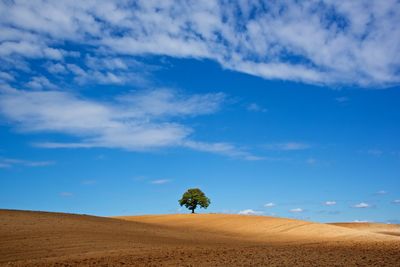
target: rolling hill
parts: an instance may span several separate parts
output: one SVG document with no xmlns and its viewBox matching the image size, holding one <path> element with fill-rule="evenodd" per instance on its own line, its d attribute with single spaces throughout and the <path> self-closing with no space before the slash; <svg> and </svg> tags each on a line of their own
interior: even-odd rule
<svg viewBox="0 0 400 267">
<path fill-rule="evenodd" d="M 345 227 L 340 224 L 322 224 L 290 219 L 261 216 L 250 216 L 219 214 L 205 214 L 134 216 L 110 218 L 72 214 L 28 211 L 0 210 L 0 265 L 5 266 L 149 266 L 157 266 L 219 266 L 223 265 L 258 266 L 262 265 L 277 266 L 351 266 L 362 265 L 396 266 L 400 260 L 400 237 L 380 231 L 368 231 L 355 227 Z"/>
</svg>

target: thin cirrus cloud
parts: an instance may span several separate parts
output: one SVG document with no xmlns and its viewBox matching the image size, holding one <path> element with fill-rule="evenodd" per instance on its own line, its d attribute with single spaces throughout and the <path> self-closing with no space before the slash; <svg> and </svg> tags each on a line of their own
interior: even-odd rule
<svg viewBox="0 0 400 267">
<path fill-rule="evenodd" d="M 264 148 L 268 150 L 285 151 L 292 151 L 309 149 L 312 146 L 310 145 L 305 143 L 297 142 L 286 142 L 284 143 L 277 143 L 267 144 L 263 146 Z"/>
<path fill-rule="evenodd" d="M 38 161 L 26 160 L 11 158 L 0 158 L 0 168 L 11 168 L 16 166 L 33 167 L 42 167 L 52 165 L 56 163 L 53 161 Z"/>
<path fill-rule="evenodd" d="M 168 179 L 157 179 L 159 180 L 154 180 L 149 183 L 156 185 L 160 185 L 164 184 L 169 183 L 172 181 Z"/>
<path fill-rule="evenodd" d="M 11 68 L 18 63 L 19 68 L 24 68 L 24 62 L 18 62 L 17 58 L 33 59 L 38 58 L 61 62 L 66 56 L 80 56 L 63 45 L 66 41 L 72 44 L 96 47 L 95 53 L 123 55 L 164 55 L 181 58 L 206 58 L 216 61 L 224 68 L 242 72 L 268 79 L 299 81 L 316 84 L 353 84 L 366 87 L 376 86 L 383 87 L 400 83 L 399 69 L 400 65 L 399 55 L 400 23 L 400 3 L 396 1 L 314 1 L 272 1 L 262 5 L 255 1 L 228 2 L 224 1 L 166 1 L 162 3 L 149 1 L 135 1 L 134 5 L 129 1 L 4 1 L 0 2 L 0 23 L 2 30 L 0 49 L 0 56 Z M 129 76 L 117 75 L 111 71 L 98 73 L 100 79 L 116 83 L 122 82 Z M 115 64 L 123 68 L 123 64 Z"/>
<path fill-rule="evenodd" d="M 264 204 L 264 207 L 269 208 L 275 207 L 277 205 L 275 203 L 271 202 Z"/>
<path fill-rule="evenodd" d="M 0 91 L 0 114 L 10 121 L 14 122 L 18 131 L 25 132 L 52 132 L 65 134 L 77 139 L 77 142 L 55 142 L 51 141 L 35 143 L 35 146 L 46 148 L 90 148 L 94 147 L 117 148 L 135 151 L 143 151 L 167 147 L 180 147 L 223 155 L 248 160 L 258 160 L 263 159 L 231 144 L 222 142 L 218 143 L 212 143 L 197 141 L 190 138 L 193 129 L 181 122 L 177 122 L 178 118 L 198 116 L 217 112 L 224 101 L 225 95 L 221 93 L 213 93 L 198 95 L 184 95 L 174 90 L 164 89 L 148 90 L 126 94 L 106 102 L 85 99 L 70 93 L 59 91 L 30 91 L 8 88 Z"/>
<path fill-rule="evenodd" d="M 252 103 L 248 105 L 247 108 L 248 111 L 257 112 L 259 112 L 264 113 L 268 111 L 267 109 L 261 106 L 256 103 Z"/>
<path fill-rule="evenodd" d="M 295 209 L 290 209 L 289 212 L 294 213 L 300 213 L 304 212 L 304 209 L 300 208 L 293 208 Z"/>
</svg>

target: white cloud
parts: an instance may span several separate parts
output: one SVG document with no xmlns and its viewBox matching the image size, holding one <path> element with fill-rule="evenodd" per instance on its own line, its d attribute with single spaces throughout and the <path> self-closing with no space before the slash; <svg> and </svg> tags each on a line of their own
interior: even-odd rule
<svg viewBox="0 0 400 267">
<path fill-rule="evenodd" d="M 289 210 L 289 212 L 294 213 L 299 213 L 304 212 L 304 209 L 300 208 L 296 208 Z"/>
<path fill-rule="evenodd" d="M 171 182 L 171 180 L 167 179 L 160 179 L 158 180 L 154 180 L 149 183 L 157 185 L 165 184 Z"/>
<path fill-rule="evenodd" d="M 354 223 L 367 223 L 371 221 L 366 220 L 359 220 L 357 219 L 352 222 Z"/>
<path fill-rule="evenodd" d="M 380 190 L 376 192 L 376 195 L 386 195 L 388 192 L 384 190 Z"/>
<path fill-rule="evenodd" d="M 68 53 L 56 47 L 66 41 L 79 45 L 94 46 L 99 52 L 126 55 L 142 55 L 151 54 L 178 57 L 207 58 L 218 62 L 225 68 L 243 72 L 269 79 L 279 79 L 321 84 L 353 84 L 370 87 L 396 84 L 400 83 L 399 67 L 400 5 L 398 1 L 386 1 L 374 0 L 367 3 L 360 1 L 274 1 L 262 6 L 258 1 L 229 2 L 221 1 L 136 1 L 134 7 L 127 1 L 61 1 L 1 1 L 0 6 L 0 25 L 2 29 L 0 56 L 10 58 L 20 56 L 30 58 L 44 58 L 50 60 L 60 60 Z M 111 66 L 124 67 L 121 63 L 115 62 Z"/>
<path fill-rule="evenodd" d="M 135 92 L 120 96 L 107 102 L 88 100 L 66 92 L 54 91 L 26 91 L 9 88 L 0 93 L 0 114 L 17 125 L 19 131 L 26 132 L 52 132 L 66 134 L 77 138 L 77 142 L 62 143 L 49 141 L 34 144 L 37 146 L 47 148 L 89 148 L 93 147 L 120 148 L 135 151 L 140 151 L 168 147 L 184 147 L 249 160 L 255 160 L 259 158 L 231 144 L 223 143 L 211 143 L 194 141 L 190 139 L 190 135 L 193 130 L 177 120 L 182 118 L 214 113 L 219 109 L 224 100 L 224 95 L 220 93 L 197 95 L 184 95 L 175 91 L 164 89 Z"/>
<path fill-rule="evenodd" d="M 363 202 L 353 205 L 353 208 L 370 208 L 371 206 L 370 204 Z"/>
<path fill-rule="evenodd" d="M 55 74 L 65 74 L 67 71 L 65 67 L 65 66 L 60 63 L 50 63 L 52 64 L 48 64 L 47 67 L 48 72 Z"/>
<path fill-rule="evenodd" d="M 49 81 L 46 77 L 42 76 L 38 76 L 36 77 L 32 77 L 32 79 L 27 83 L 26 84 L 27 87 L 35 90 L 50 89 L 58 89 L 58 87 Z"/>
<path fill-rule="evenodd" d="M 400 199 L 395 199 L 397 200 L 392 201 L 393 204 L 400 204 Z"/>
<path fill-rule="evenodd" d="M 1 80 L 6 81 L 13 81 L 15 78 L 10 74 L 9 73 L 0 71 L 0 82 Z"/>
<path fill-rule="evenodd" d="M 336 201 L 327 201 L 323 203 L 325 204 L 324 205 L 328 206 L 332 206 L 337 204 Z"/>
<path fill-rule="evenodd" d="M 238 212 L 238 214 L 243 215 L 260 215 L 264 213 L 262 211 L 258 211 L 251 209 L 244 209 L 246 210 L 242 210 Z"/>
<path fill-rule="evenodd" d="M 274 207 L 277 205 L 275 203 L 269 202 L 270 203 L 266 203 L 264 206 L 264 207 L 269 208 Z"/>
</svg>

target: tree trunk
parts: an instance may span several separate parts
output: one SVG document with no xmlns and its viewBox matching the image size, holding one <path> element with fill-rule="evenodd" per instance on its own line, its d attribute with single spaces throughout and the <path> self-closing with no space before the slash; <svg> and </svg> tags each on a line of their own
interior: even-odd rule
<svg viewBox="0 0 400 267">
<path fill-rule="evenodd" d="M 192 214 L 196 213 L 193 211 L 196 209 L 192 209 Z"/>
</svg>

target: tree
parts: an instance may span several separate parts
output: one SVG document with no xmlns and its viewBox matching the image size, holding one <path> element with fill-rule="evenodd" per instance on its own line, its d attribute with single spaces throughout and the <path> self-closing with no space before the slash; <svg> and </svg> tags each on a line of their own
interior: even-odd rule
<svg viewBox="0 0 400 267">
<path fill-rule="evenodd" d="M 195 209 L 199 206 L 206 209 L 209 205 L 211 203 L 210 200 L 200 189 L 196 188 L 192 188 L 187 190 L 179 201 L 180 206 L 184 206 L 183 205 L 194 213 Z"/>
</svg>

